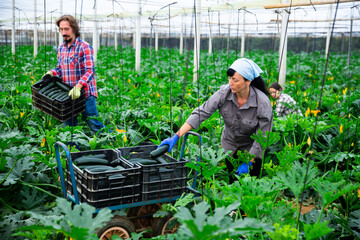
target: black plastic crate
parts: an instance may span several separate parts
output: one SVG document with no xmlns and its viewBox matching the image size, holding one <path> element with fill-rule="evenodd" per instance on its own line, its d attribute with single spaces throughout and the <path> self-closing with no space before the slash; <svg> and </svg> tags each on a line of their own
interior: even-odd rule
<svg viewBox="0 0 360 240">
<path fill-rule="evenodd" d="M 74 159 L 86 155 L 105 154 L 106 158 L 109 162 L 118 161 L 120 166 L 126 169 L 122 170 L 117 170 L 109 172 L 91 172 L 87 170 L 82 170 L 73 163 L 73 166 L 75 177 L 79 200 L 81 202 L 85 202 L 97 208 L 101 208 L 106 207 L 124 204 L 137 202 L 141 201 L 141 191 L 140 178 L 141 174 L 140 167 L 118 157 L 118 152 L 112 149 L 105 150 L 86 151 L 70 153 L 71 158 Z M 74 195 L 73 191 L 68 164 L 67 162 L 66 175 L 66 188 L 69 194 Z"/>
<path fill-rule="evenodd" d="M 141 172 L 142 199 L 144 201 L 165 198 L 170 198 L 174 197 L 179 196 L 186 191 L 187 181 L 187 167 L 185 166 L 186 160 L 182 159 L 179 161 L 166 154 L 162 156 L 168 163 L 155 164 L 151 165 L 145 165 L 137 163 L 141 168 Z M 148 146 L 139 146 L 124 148 L 118 148 L 123 158 L 127 159 L 138 158 L 150 159 L 150 152 L 156 149 L 158 147 L 155 145 Z"/>
<path fill-rule="evenodd" d="M 61 101 L 53 99 L 51 99 L 38 91 L 45 87 L 49 84 L 53 82 L 60 82 L 67 86 L 71 89 L 72 87 L 61 80 L 61 78 L 54 76 L 47 80 L 41 80 L 31 86 L 33 105 L 36 108 L 60 121 L 64 121 L 76 116 L 85 110 L 85 90 L 81 88 L 81 94 L 79 98 L 73 101 L 69 99 Z"/>
</svg>

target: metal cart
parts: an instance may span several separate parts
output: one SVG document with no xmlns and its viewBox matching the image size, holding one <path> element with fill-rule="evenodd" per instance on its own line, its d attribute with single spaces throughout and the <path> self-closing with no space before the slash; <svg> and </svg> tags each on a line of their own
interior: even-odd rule
<svg viewBox="0 0 360 240">
<path fill-rule="evenodd" d="M 143 191 L 153 188 L 151 181 L 146 185 L 144 178 L 139 180 L 136 169 L 127 176 L 132 176 L 130 185 L 125 186 L 133 191 L 142 187 L 138 194 L 131 194 L 127 195 L 130 199 L 122 197 L 105 199 L 105 205 L 98 205 L 97 198 L 93 202 L 96 209 L 95 214 L 102 208 L 107 207 L 112 210 L 128 209 L 126 217 L 118 216 L 113 217 L 105 226 L 98 230 L 97 234 L 100 239 L 110 239 L 112 235 L 117 235 L 123 239 L 130 238 L 132 232 L 139 232 L 152 228 L 152 237 L 160 234 L 175 233 L 179 224 L 169 224 L 175 219 L 170 215 L 162 218 L 154 218 L 153 214 L 157 212 L 161 207 L 161 203 L 166 203 L 173 202 L 180 198 L 182 194 L 173 194 L 166 197 L 162 197 L 156 194 L 161 191 L 156 190 L 149 193 L 156 193 L 152 195 Z M 60 177 L 62 190 L 64 198 L 68 199 L 76 204 L 81 204 L 81 202 L 85 202 L 82 196 L 81 189 L 89 182 L 95 187 L 101 182 L 86 178 L 79 181 L 80 176 L 77 172 L 81 171 L 72 163 L 71 154 L 66 145 L 60 142 L 55 142 L 55 148 L 56 158 Z M 202 137 L 197 133 L 190 131 L 184 135 L 180 156 L 178 162 L 182 161 L 188 135 L 193 135 L 198 137 L 200 148 L 202 145 Z M 201 194 L 195 190 L 198 172 L 195 170 L 192 186 L 187 186 L 186 175 L 185 176 L 185 192 L 191 192 L 198 196 Z M 60 146 L 66 153 L 66 179 L 65 179 L 59 151 Z M 113 187 L 109 190 L 113 192 L 126 192 L 125 189 Z M 148 173 L 142 173 L 140 177 L 146 177 Z M 181 166 L 186 170 L 185 163 Z M 115 177 L 108 175 L 106 178 Z M 199 155 L 197 162 L 201 159 Z M 169 225 L 173 226 L 168 229 Z M 163 183 L 168 185 L 168 182 Z"/>
</svg>

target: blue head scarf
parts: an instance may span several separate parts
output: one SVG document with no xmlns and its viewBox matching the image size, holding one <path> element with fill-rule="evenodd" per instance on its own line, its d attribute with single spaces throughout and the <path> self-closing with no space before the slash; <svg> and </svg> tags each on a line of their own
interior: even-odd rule
<svg viewBox="0 0 360 240">
<path fill-rule="evenodd" d="M 264 72 L 261 69 L 256 63 L 251 60 L 244 58 L 242 58 L 237 60 L 229 67 L 231 68 L 237 72 L 243 77 L 251 81 L 255 78 L 259 77 L 260 73 Z"/>
</svg>

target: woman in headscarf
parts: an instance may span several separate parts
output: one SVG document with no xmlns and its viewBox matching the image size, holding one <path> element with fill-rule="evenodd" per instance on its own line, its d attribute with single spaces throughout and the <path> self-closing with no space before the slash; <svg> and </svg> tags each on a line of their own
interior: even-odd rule
<svg viewBox="0 0 360 240">
<path fill-rule="evenodd" d="M 260 128 L 263 133 L 272 130 L 273 118 L 273 112 L 270 101 L 267 95 L 269 95 L 263 80 L 259 74 L 263 72 L 258 65 L 249 59 L 242 58 L 235 61 L 226 72 L 229 78 L 229 83 L 220 87 L 220 89 L 216 92 L 204 103 L 199 107 L 195 109 L 183 125 L 175 135 L 162 141 L 159 147 L 165 144 L 169 144 L 169 153 L 180 137 L 192 129 L 197 129 L 203 121 L 207 119 L 218 109 L 225 123 L 221 138 L 221 147 L 227 151 L 231 151 L 233 157 L 237 158 L 237 151 L 247 151 L 255 156 L 248 164 L 245 162 L 238 166 L 236 174 L 250 173 L 251 177 L 260 175 L 262 155 L 263 150 L 259 143 L 250 138 L 250 136 L 257 133 Z M 226 163 L 229 174 L 229 180 L 231 184 L 234 180 L 232 174 L 234 167 L 227 158 Z M 252 170 L 250 172 L 250 166 L 252 166 Z"/>
</svg>

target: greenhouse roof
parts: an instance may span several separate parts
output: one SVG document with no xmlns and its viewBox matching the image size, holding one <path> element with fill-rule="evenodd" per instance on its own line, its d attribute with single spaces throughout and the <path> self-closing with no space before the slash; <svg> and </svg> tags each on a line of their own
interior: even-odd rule
<svg viewBox="0 0 360 240">
<path fill-rule="evenodd" d="M 310 35 L 315 36 L 325 36 L 336 15 L 336 23 L 334 27 L 334 33 L 348 35 L 351 30 L 351 19 L 353 19 L 352 32 L 353 36 L 360 35 L 360 1 L 353 1 L 341 0 L 337 8 L 336 1 L 312 1 L 298 0 L 288 1 L 288 4 L 283 4 L 279 1 L 271 0 L 252 1 L 220 0 L 205 0 L 201 1 L 183 0 L 176 2 L 168 0 L 141 0 L 141 25 L 143 34 L 155 33 L 177 35 L 182 31 L 188 34 L 194 34 L 195 17 L 194 9 L 201 9 L 200 26 L 202 36 L 212 35 L 216 37 L 220 35 L 225 36 L 230 35 L 235 36 L 243 32 L 243 17 L 245 17 L 245 33 L 249 35 L 264 36 L 278 34 L 281 30 L 281 22 L 283 10 L 289 11 L 288 36 Z M 32 30 L 36 16 L 39 31 L 49 30 L 56 31 L 55 19 L 63 14 L 71 14 L 80 20 L 84 32 L 92 32 L 94 19 L 94 1 L 72 0 L 63 0 L 61 5 L 59 0 L 35 1 L 15 0 L 15 29 Z M 121 31 L 125 33 L 131 33 L 135 31 L 135 19 L 138 14 L 139 1 L 129 0 L 109 0 L 98 2 L 96 11 L 98 26 L 102 33 Z M 0 22 L 2 30 L 10 30 L 12 26 L 12 1 L 0 2 Z M 36 3 L 36 14 L 34 1 Z M 46 28 L 43 27 L 46 21 Z"/>
</svg>

